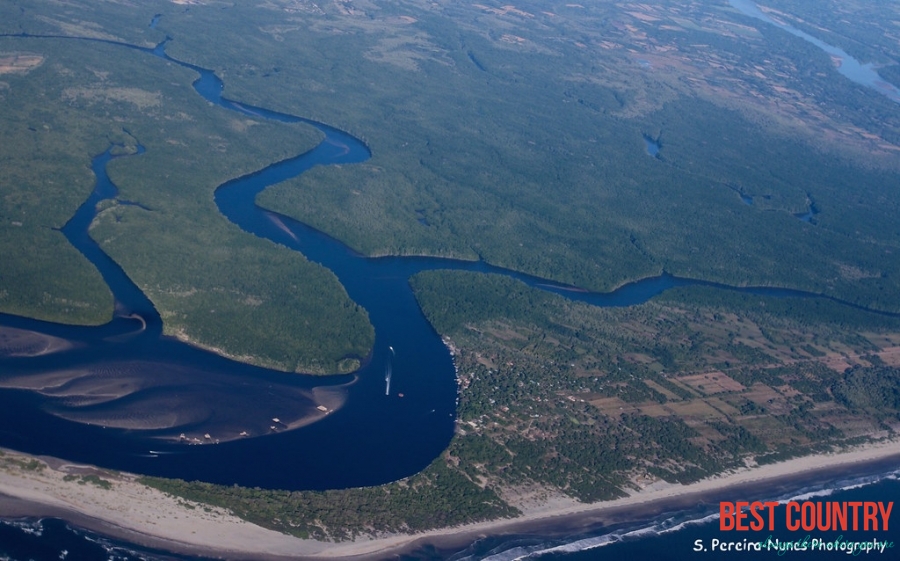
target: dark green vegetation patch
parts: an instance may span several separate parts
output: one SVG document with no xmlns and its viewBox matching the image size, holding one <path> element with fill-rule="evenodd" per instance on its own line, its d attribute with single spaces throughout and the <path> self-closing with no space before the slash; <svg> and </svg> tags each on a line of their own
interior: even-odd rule
<svg viewBox="0 0 900 561">
<path fill-rule="evenodd" d="M 530 502 L 561 495 L 580 501 L 608 500 L 660 479 L 685 483 L 749 463 L 765 464 L 864 442 L 873 434 L 893 435 L 900 426 L 900 414 L 895 391 L 899 369 L 885 364 L 900 347 L 900 319 L 876 315 L 826 300 L 763 297 L 713 289 L 682 289 L 645 304 L 625 309 L 603 309 L 568 301 L 500 276 L 438 271 L 416 275 L 411 281 L 422 308 L 455 354 L 460 380 L 460 403 L 457 433 L 448 449 L 419 475 L 375 488 L 293 493 L 150 479 L 145 483 L 182 497 L 221 506 L 250 521 L 299 536 L 328 539 L 435 528 L 516 514 Z"/>
<path fill-rule="evenodd" d="M 724 2 L 554 5 L 527 0 L 515 5 L 444 5 L 415 2 L 329 5 L 296 3 L 180 5 L 153 1 L 139 7 L 72 5 L 52 10 L 40 2 L 4 7 L 0 32 L 81 36 L 151 46 L 170 36 L 169 54 L 214 70 L 225 80 L 228 97 L 318 119 L 361 136 L 373 149 L 373 159 L 361 165 L 317 169 L 262 194 L 259 203 L 285 211 L 369 254 L 434 254 L 481 260 L 600 291 L 661 271 L 741 285 L 779 285 L 828 294 L 865 306 L 897 311 L 900 288 L 898 213 L 896 144 L 900 138 L 897 104 L 838 75 L 828 55 L 806 41 L 739 13 Z M 328 273 L 304 264 L 302 275 L 285 273 L 297 256 L 283 256 L 210 214 L 209 191 L 221 181 L 290 154 L 312 140 L 305 131 L 237 119 L 203 105 L 187 91 L 191 73 L 112 46 L 17 39 L 5 42 L 0 52 L 57 56 L 52 49 L 72 50 L 71 62 L 46 58 L 32 72 L 3 74 L 0 92 L 9 108 L 9 138 L 19 139 L 4 155 L 5 187 L 2 229 L 14 267 L 0 277 L 0 303 L 6 311 L 95 324 L 108 315 L 109 303 L 100 279 L 54 232 L 90 187 L 84 163 L 126 128 L 151 150 L 144 156 L 113 163 L 113 175 L 130 197 L 151 209 L 112 207 L 101 215 L 94 234 L 163 311 L 168 332 L 239 357 L 288 369 L 332 370 L 340 356 L 364 353 L 373 338 L 361 310 L 353 309 Z M 873 26 L 822 36 L 866 61 L 896 60 L 888 18 L 870 18 Z M 859 2 L 810 15 L 795 1 L 776 3 L 811 34 L 867 7 Z M 168 213 L 167 205 L 178 205 L 181 218 L 164 226 L 151 212 Z M 332 294 L 322 306 L 308 296 L 320 288 Z M 645 137 L 660 144 L 657 158 L 646 154 Z M 41 183 L 41 204 L 22 195 Z M 230 324 L 254 325 L 245 339 Z M 48 248 L 30 261 L 25 247 Z M 146 26 L 154 14 L 162 14 L 157 30 Z M 69 178 L 73 189 L 59 190 L 62 176 Z M 48 136 L 37 145 L 25 133 Z"/>
<path fill-rule="evenodd" d="M 900 337 L 900 319 L 865 312 L 823 299 L 772 298 L 704 288 L 681 289 L 649 303 L 628 308 L 599 308 L 550 295 L 501 276 L 439 271 L 418 274 L 412 281 L 419 301 L 435 328 L 456 348 L 461 387 L 459 449 L 474 478 L 493 482 L 502 488 L 541 485 L 587 501 L 608 498 L 652 477 L 686 483 L 744 463 L 749 458 L 766 461 L 822 450 L 880 431 L 893 432 L 900 424 L 900 410 L 896 401 L 898 367 L 886 365 L 881 357 L 892 357 Z"/>
<path fill-rule="evenodd" d="M 303 538 L 339 541 L 359 536 L 401 531 L 414 532 L 478 521 L 514 516 L 519 512 L 502 501 L 493 490 L 476 485 L 458 471 L 447 466 L 446 459 L 444 455 L 419 474 L 402 481 L 377 487 L 342 490 L 294 492 L 219 486 L 204 483 L 143 477 L 142 482 L 159 490 L 188 499 L 226 508 L 238 516 L 256 524 Z"/>
<path fill-rule="evenodd" d="M 151 299 L 164 319 L 166 333 L 244 360 L 285 370 L 324 373 L 349 370 L 357 364 L 344 358 L 368 354 L 374 335 L 365 312 L 350 300 L 331 272 L 284 248 L 244 233 L 218 213 L 213 200 L 213 189 L 227 180 L 307 150 L 320 140 L 318 132 L 302 125 L 279 125 L 232 115 L 203 101 L 190 87 L 196 73 L 126 47 L 69 39 L 0 38 L 0 52 L 27 51 L 42 61 L 28 72 L 4 76 L 8 86 L 4 91 L 3 142 L 0 209 L 4 263 L 0 275 L 0 306 L 4 311 L 73 323 L 102 323 L 111 317 L 112 299 L 98 274 L 56 230 L 65 224 L 93 187 L 90 159 L 115 144 L 117 153 L 132 154 L 140 143 L 147 152 L 112 160 L 107 171 L 120 190 L 117 201 L 103 201 L 90 234 Z"/>
</svg>

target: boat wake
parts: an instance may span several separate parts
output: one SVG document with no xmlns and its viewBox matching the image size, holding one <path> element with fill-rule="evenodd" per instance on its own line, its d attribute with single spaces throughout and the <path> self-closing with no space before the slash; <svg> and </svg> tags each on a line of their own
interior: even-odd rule
<svg viewBox="0 0 900 561">
<path fill-rule="evenodd" d="M 389 354 L 386 360 L 385 369 L 385 380 L 386 384 L 385 395 L 390 395 L 390 389 L 392 374 L 392 366 L 394 355 L 394 351 L 393 347 L 389 347 Z"/>
</svg>

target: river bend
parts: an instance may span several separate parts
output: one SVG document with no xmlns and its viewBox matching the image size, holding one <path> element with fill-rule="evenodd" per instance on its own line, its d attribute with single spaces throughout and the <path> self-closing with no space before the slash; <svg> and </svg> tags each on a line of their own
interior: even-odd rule
<svg viewBox="0 0 900 561">
<path fill-rule="evenodd" d="M 354 164 L 371 157 L 363 141 L 327 125 L 222 98 L 222 82 L 213 72 L 168 57 L 164 43 L 153 49 L 102 41 L 165 59 L 199 73 L 193 87 L 201 96 L 225 110 L 282 122 L 307 122 L 326 136 L 315 149 L 219 186 L 214 199 L 222 214 L 245 231 L 289 247 L 334 271 L 352 299 L 366 309 L 377 333 L 373 351 L 363 367 L 352 375 L 327 378 L 291 375 L 239 363 L 162 336 L 161 321 L 151 302 L 87 234 L 99 201 L 117 196 L 106 172 L 110 151 L 93 158 L 96 190 L 62 230 L 68 240 L 99 269 L 117 301 L 115 318 L 101 327 L 64 326 L 0 313 L 0 325 L 31 335 L 54 353 L 10 352 L 0 356 L 0 425 L 0 432 L 0 446 L 142 474 L 262 488 L 299 489 L 342 488 L 386 483 L 421 471 L 446 448 L 454 432 L 457 392 L 456 377 L 451 354 L 420 311 L 407 279 L 425 270 L 451 269 L 508 275 L 534 287 L 598 306 L 628 306 L 642 303 L 670 288 L 695 285 L 731 288 L 716 284 L 664 275 L 629 284 L 609 294 L 585 292 L 484 263 L 421 257 L 364 258 L 332 238 L 301 223 L 254 205 L 255 196 L 267 187 L 296 176 L 316 165 Z M 731 289 L 772 296 L 817 297 L 797 291 L 767 288 Z M 391 369 L 389 392 L 385 386 L 385 369 Z"/>
</svg>

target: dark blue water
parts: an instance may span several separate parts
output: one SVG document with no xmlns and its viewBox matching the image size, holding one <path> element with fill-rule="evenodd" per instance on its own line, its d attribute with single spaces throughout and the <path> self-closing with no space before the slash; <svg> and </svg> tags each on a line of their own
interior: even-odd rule
<svg viewBox="0 0 900 561">
<path fill-rule="evenodd" d="M 413 474 L 428 465 L 447 445 L 454 431 L 456 383 L 451 356 L 420 311 L 408 284 L 409 276 L 424 270 L 452 269 L 501 274 L 572 299 L 603 306 L 627 306 L 641 303 L 670 288 L 695 285 L 729 287 L 665 275 L 629 284 L 610 294 L 591 293 L 478 262 L 408 257 L 363 258 L 335 240 L 294 220 L 254 206 L 254 196 L 268 186 L 295 176 L 316 165 L 350 164 L 366 160 L 371 153 L 361 141 L 333 127 L 221 98 L 222 83 L 212 72 L 168 58 L 163 44 L 152 50 L 121 44 L 196 70 L 201 75 L 194 85 L 199 94 L 224 109 L 265 119 L 312 124 L 325 134 L 325 140 L 313 150 L 221 185 L 214 197 L 223 215 L 246 231 L 291 247 L 334 271 L 352 298 L 366 309 L 376 330 L 376 343 L 363 368 L 353 375 L 329 378 L 294 376 L 236 363 L 161 336 L 159 316 L 148 299 L 86 233 L 97 202 L 117 196 L 104 170 L 112 153 L 98 154 L 91 165 L 98 179 L 96 189 L 62 232 L 100 271 L 116 298 L 116 313 L 110 323 L 100 327 L 71 327 L 0 314 L 0 325 L 52 336 L 71 343 L 71 348 L 40 356 L 17 356 L 12 352 L 0 358 L 0 444 L 0 446 L 138 473 L 267 488 L 320 489 L 380 484 Z M 321 391 L 345 400 L 344 406 L 324 416 L 315 413 Z M 816 297 L 798 291 L 764 288 L 732 288 L 752 293 L 784 297 Z M 285 430 L 287 424 L 307 418 L 317 421 L 297 430 Z M 385 367 L 391 360 L 391 391 L 385 396 Z M 180 433 L 203 444 L 191 447 L 179 438 Z"/>
<path fill-rule="evenodd" d="M 752 490 L 695 504 L 676 513 L 664 514 L 645 520 L 585 531 L 576 534 L 553 537 L 526 535 L 486 538 L 459 552 L 433 552 L 435 558 L 446 558 L 454 561 L 473 560 L 506 561 L 522 559 L 548 561 L 552 560 L 583 561 L 628 559 L 662 561 L 714 560 L 739 558 L 756 559 L 798 558 L 803 559 L 848 559 L 847 552 L 814 549 L 779 554 L 775 545 L 764 551 L 730 552 L 712 550 L 713 540 L 743 542 L 787 542 L 803 541 L 807 536 L 831 543 L 837 541 L 862 542 L 874 540 L 894 543 L 894 548 L 886 547 L 883 554 L 871 552 L 865 558 L 900 559 L 900 515 L 895 512 L 900 505 L 898 500 L 889 519 L 889 531 L 807 532 L 790 532 L 785 527 L 784 503 L 790 500 L 803 501 L 894 501 L 900 497 L 900 483 L 895 470 L 858 477 L 838 477 L 827 482 L 819 482 L 785 493 L 760 494 Z M 735 501 L 748 500 L 782 500 L 775 513 L 775 530 L 737 532 L 720 530 L 718 514 L 719 500 Z M 425 558 L 429 553 L 423 549 L 410 558 Z M 553 527 L 547 527 L 547 535 L 553 536 Z"/>
<path fill-rule="evenodd" d="M 804 213 L 799 213 L 794 216 L 803 221 L 811 224 L 815 224 L 816 222 L 815 216 L 819 214 L 819 210 L 818 208 L 810 196 L 807 193 L 808 206 L 808 210 Z"/>
<path fill-rule="evenodd" d="M 59 326 L 11 316 L 0 316 L 0 324 L 55 336 L 75 344 L 73 349 L 39 357 L 0 357 L 0 387 L 0 425 L 17 429 L 0 431 L 0 445 L 30 453 L 49 455 L 142 474 L 282 489 L 325 489 L 378 484 L 408 476 L 424 468 L 448 445 L 455 425 L 456 378 L 450 354 L 422 314 L 409 287 L 408 277 L 423 270 L 450 269 L 502 274 L 571 299 L 602 306 L 636 305 L 672 287 L 721 285 L 664 275 L 630 284 L 608 294 L 591 293 L 478 262 L 408 257 L 364 258 L 337 241 L 302 224 L 254 205 L 254 197 L 268 186 L 296 176 L 315 165 L 350 164 L 366 160 L 371 153 L 361 141 L 333 127 L 221 98 L 222 83 L 212 72 L 168 58 L 162 44 L 154 49 L 136 49 L 191 68 L 201 75 L 193 84 L 200 95 L 222 108 L 266 119 L 313 124 L 326 136 L 315 149 L 222 185 L 214 195 L 222 214 L 248 232 L 284 244 L 333 270 L 354 300 L 366 309 L 377 333 L 374 349 L 357 375 L 329 378 L 294 376 L 236 363 L 161 336 L 159 316 L 150 301 L 86 233 L 98 201 L 116 196 L 104 168 L 112 156 L 107 152 L 93 159 L 98 187 L 63 230 L 70 241 L 100 270 L 116 298 L 116 318 L 101 328 Z M 286 425 L 315 417 L 316 391 L 342 396 L 345 406 L 301 429 L 286 432 Z M 742 288 L 744 292 L 785 297 L 813 297 L 797 291 L 766 288 Z M 391 395 L 385 395 L 384 373 L 389 346 L 395 350 Z M 95 394 L 107 392 L 121 395 L 97 400 Z M 180 435 L 204 446 L 186 446 Z M 270 469 L 287 463 L 294 469 Z"/>
<path fill-rule="evenodd" d="M 0 559 L 14 561 L 58 561 L 62 560 L 81 561 L 200 561 L 206 558 L 178 555 L 106 538 L 97 534 L 74 527 L 59 519 L 21 519 L 17 520 L 0 520 Z"/>
<path fill-rule="evenodd" d="M 102 201 L 115 198 L 119 191 L 106 174 L 106 166 L 114 157 L 110 149 L 93 159 L 91 168 L 96 178 L 95 189 L 61 230 L 67 240 L 97 267 L 108 286 L 114 287 L 116 317 L 122 319 L 130 319 L 132 324 L 138 320 L 131 317 L 139 317 L 143 319 L 142 328 L 146 330 L 145 336 L 158 337 L 162 332 L 162 321 L 154 306 L 146 296 L 127 276 L 124 272 L 94 241 L 87 231 L 97 212 L 97 205 Z M 144 154 L 144 148 L 139 146 L 135 154 Z M 118 326 L 111 326 L 115 332 Z"/>
<path fill-rule="evenodd" d="M 99 328 L 61 326 L 12 316 L 0 316 L 0 324 L 54 336 L 73 343 L 76 348 L 43 356 L 0 358 L 0 384 L 9 388 L 42 387 L 52 378 L 51 391 L 0 390 L 0 424 L 16 430 L 0 430 L 0 444 L 30 453 L 51 455 L 134 472 L 241 485 L 291 489 L 360 486 L 392 481 L 421 470 L 446 447 L 454 430 L 456 390 L 454 370 L 447 350 L 420 311 L 406 281 L 410 274 L 429 267 L 363 259 L 333 240 L 288 219 L 255 208 L 253 198 L 261 189 L 320 164 L 361 162 L 370 156 L 364 143 L 331 127 L 317 125 L 328 137 L 318 148 L 222 186 L 215 195 L 224 215 L 247 230 L 302 251 L 312 258 L 331 265 L 355 300 L 365 307 L 377 329 L 376 346 L 357 375 L 328 378 L 291 376 L 226 360 L 160 336 L 159 316 L 147 298 L 86 234 L 97 202 L 116 195 L 104 169 L 111 157 L 109 151 L 94 158 L 93 168 L 99 179 L 94 193 L 63 230 L 69 240 L 100 270 L 116 298 L 116 319 Z M 222 82 L 212 73 L 187 65 L 201 73 L 194 86 L 205 98 L 227 109 L 278 121 L 297 122 L 306 120 L 221 99 Z M 316 391 L 323 390 L 344 398 L 347 405 L 302 430 L 283 431 L 290 423 L 316 415 Z M 383 374 L 388 346 L 394 347 L 393 394 L 385 396 Z M 117 399 L 90 400 L 88 396 L 116 384 L 128 386 Z M 206 445 L 188 446 L 178 438 L 183 434 Z M 137 49 L 169 60 L 161 46 L 151 50 Z M 271 469 L 287 463 L 293 469 Z M 250 438 L 235 438 L 244 431 Z"/>
<path fill-rule="evenodd" d="M 660 157 L 659 153 L 661 148 L 659 141 L 653 139 L 646 135 L 642 135 L 645 143 L 645 147 L 647 154 L 653 157 L 658 158 Z"/>
<path fill-rule="evenodd" d="M 780 556 L 774 551 L 735 553 L 695 552 L 696 540 L 709 549 L 713 540 L 764 541 L 770 537 L 784 541 L 798 541 L 808 536 L 833 541 L 841 537 L 845 541 L 868 541 L 874 539 L 893 542 L 896 547 L 887 549 L 884 554 L 871 553 L 863 557 L 888 560 L 900 558 L 900 504 L 895 504 L 888 532 L 788 532 L 783 529 L 783 506 L 777 510 L 775 532 L 724 532 L 719 529 L 718 500 L 896 501 L 900 496 L 900 483 L 894 470 L 874 472 L 871 476 L 834 477 L 824 482 L 802 485 L 787 493 L 773 490 L 769 495 L 748 491 L 696 503 L 677 512 L 571 534 L 549 523 L 544 534 L 540 531 L 514 536 L 484 538 L 461 549 L 437 549 L 428 545 L 400 557 L 405 560 L 444 559 L 455 561 L 509 561 L 515 559 L 583 561 L 626 559 L 664 561 L 689 561 L 739 558 L 766 559 L 788 558 L 837 560 L 849 558 L 846 553 L 823 551 L 793 552 Z M 65 559 L 92 561 L 175 560 L 194 561 L 202 558 L 172 554 L 106 538 L 77 528 L 57 519 L 0 520 L 0 559 L 46 561 Z"/>
<path fill-rule="evenodd" d="M 804 222 L 815 225 L 816 221 L 815 216 L 819 214 L 819 210 L 811 198 L 807 193 L 807 205 L 808 209 L 806 212 L 796 213 L 793 214 L 794 217 Z M 749 206 L 754 206 L 754 199 L 752 196 L 748 195 L 738 188 L 734 187 L 729 187 L 736 193 L 737 193 L 743 203 Z M 770 198 L 767 196 L 763 196 L 763 198 Z"/>
</svg>

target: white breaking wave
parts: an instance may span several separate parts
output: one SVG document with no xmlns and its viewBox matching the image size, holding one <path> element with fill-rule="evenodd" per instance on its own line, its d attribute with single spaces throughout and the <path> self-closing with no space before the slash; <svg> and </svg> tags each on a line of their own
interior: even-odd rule
<svg viewBox="0 0 900 561">
<path fill-rule="evenodd" d="M 560 543 L 549 540 L 542 544 L 523 546 L 510 542 L 498 546 L 483 556 L 467 556 L 454 561 L 521 561 L 552 553 L 570 554 L 599 548 L 618 543 L 624 540 L 631 540 L 667 534 L 682 530 L 686 527 L 707 524 L 718 519 L 720 513 L 716 512 L 698 518 L 675 522 L 675 518 L 670 517 L 658 522 L 632 529 L 617 530 L 601 535 L 577 539 L 567 543 Z M 826 497 L 835 493 L 857 489 L 885 480 L 900 480 L 900 469 L 886 474 L 864 476 L 834 482 L 830 487 L 814 489 L 807 488 L 773 499 L 782 504 L 792 501 L 802 501 L 817 497 Z"/>
<path fill-rule="evenodd" d="M 82 538 L 86 541 L 93 543 L 99 546 L 103 549 L 107 556 L 108 561 L 163 561 L 170 560 L 173 558 L 167 555 L 158 556 L 134 550 L 126 546 L 115 545 L 110 539 L 75 528 L 67 524 L 66 529 Z"/>
<path fill-rule="evenodd" d="M 689 526 L 700 525 L 719 519 L 719 513 L 715 513 L 695 520 L 687 520 L 669 528 L 663 529 L 658 532 L 659 535 L 675 532 Z"/>
<path fill-rule="evenodd" d="M 44 532 L 43 519 L 37 520 L 2 520 L 0 523 L 17 529 L 24 533 L 38 537 L 42 537 Z"/>
</svg>

